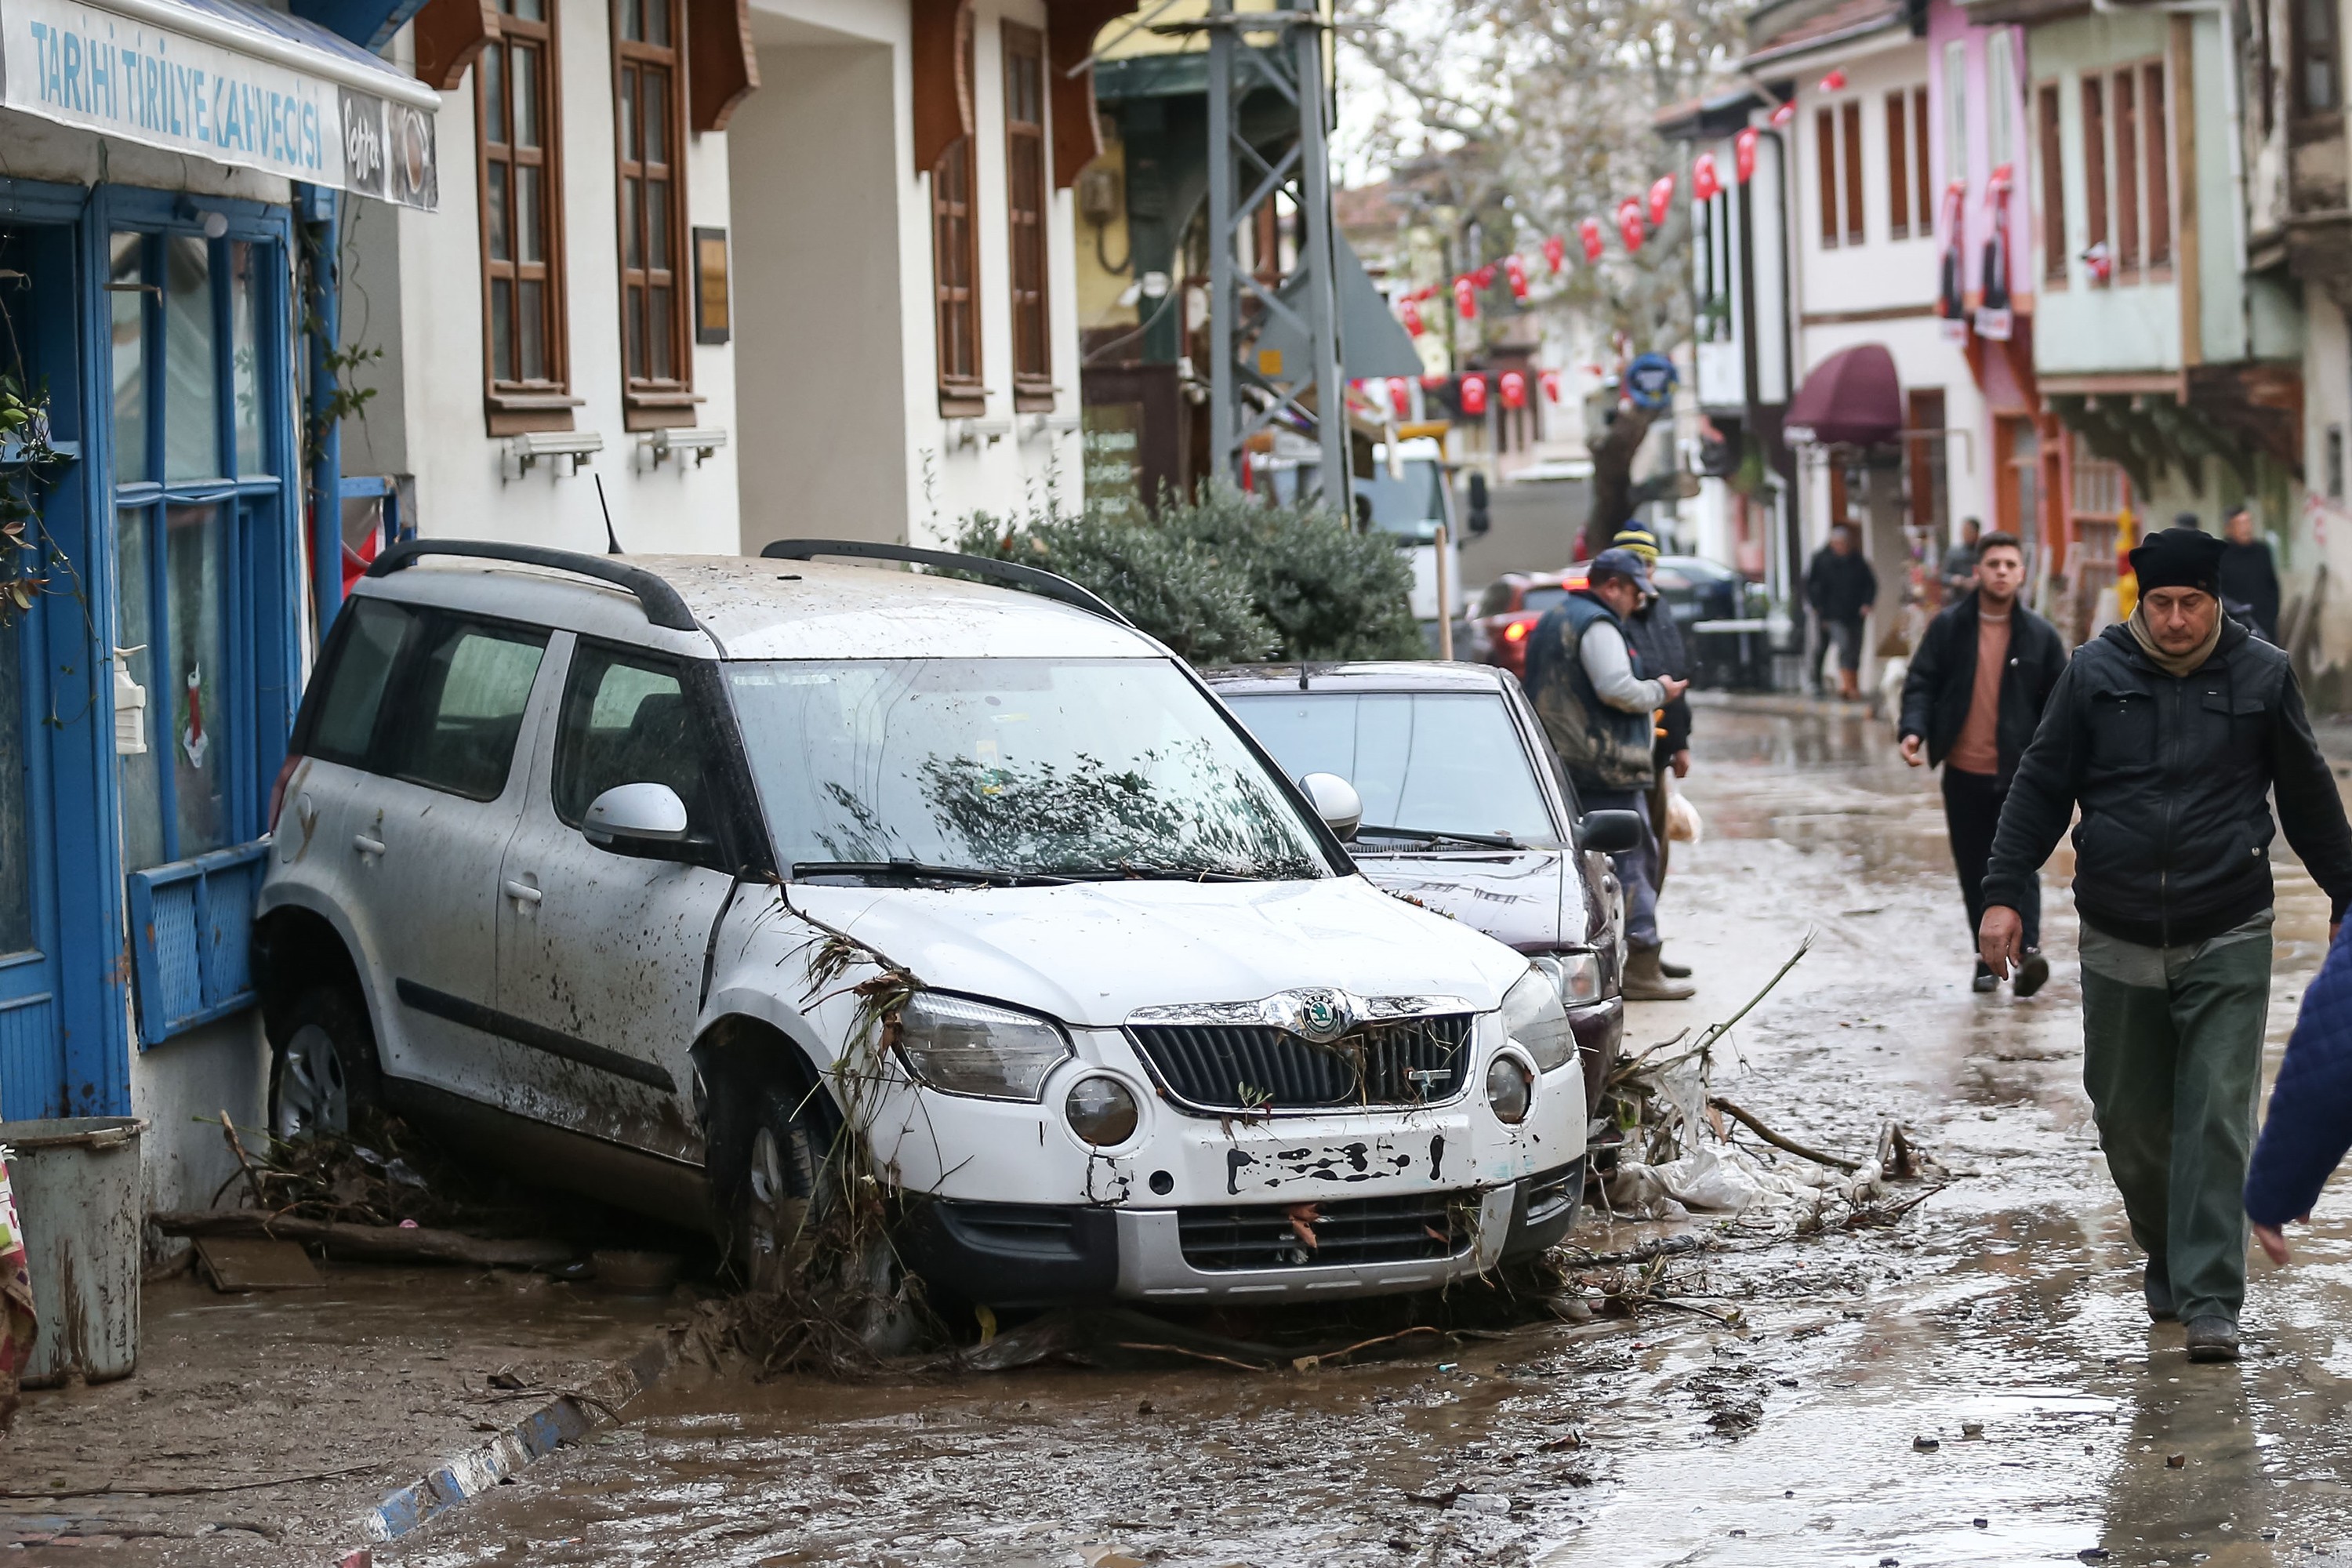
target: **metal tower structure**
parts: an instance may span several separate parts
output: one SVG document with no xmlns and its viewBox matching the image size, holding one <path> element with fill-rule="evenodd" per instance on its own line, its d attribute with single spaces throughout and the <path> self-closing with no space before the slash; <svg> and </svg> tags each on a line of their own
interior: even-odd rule
<svg viewBox="0 0 2352 1568">
<path fill-rule="evenodd" d="M 1328 26 L 1315 0 L 1275 0 L 1276 9 L 1236 11 L 1234 0 L 1211 0 L 1207 16 L 1182 26 L 1205 31 L 1208 43 L 1208 230 L 1211 258 L 1211 447 L 1213 472 L 1238 483 L 1250 438 L 1277 423 L 1318 437 L 1322 488 L 1347 512 L 1349 442 L 1338 321 L 1325 43 Z M 1239 245 L 1279 193 L 1304 216 L 1297 267 L 1272 288 L 1240 262 Z M 1283 155 L 1271 164 L 1244 135 L 1240 118 L 1244 103 L 1259 87 L 1270 88 L 1297 112 L 1297 134 Z M 1305 345 L 1304 353 L 1265 347 L 1259 341 L 1267 325 L 1280 321 L 1287 342 Z M 1244 307 L 1253 298 L 1259 309 L 1252 315 Z"/>
</svg>

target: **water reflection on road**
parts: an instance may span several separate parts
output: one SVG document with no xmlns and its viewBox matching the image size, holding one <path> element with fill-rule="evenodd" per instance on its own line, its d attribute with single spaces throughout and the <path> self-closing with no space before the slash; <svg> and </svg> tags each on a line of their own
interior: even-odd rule
<svg viewBox="0 0 2352 1568">
<path fill-rule="evenodd" d="M 1694 1003 L 1634 1009 L 1633 1044 L 1727 1014 L 1814 928 L 1815 951 L 1738 1033 L 1724 1090 L 1808 1142 L 1862 1150 L 1889 1117 L 1913 1125 L 1957 1178 L 1895 1229 L 1794 1241 L 1739 1237 L 1676 1276 L 1698 1306 L 1741 1312 L 1737 1331 L 1689 1310 L 1578 1329 L 1542 1329 L 1408 1363 L 1285 1377 L 1042 1373 L 941 1385 L 679 1379 L 649 1398 L 629 1427 L 547 1466 L 380 1561 L 426 1563 L 1075 1563 L 1100 1547 L 1173 1563 L 1506 1563 L 1974 1564 L 2063 1561 L 2227 1565 L 2351 1562 L 2352 1206 L 2331 1192 L 2285 1274 L 2255 1262 L 2242 1367 L 2189 1366 L 2176 1326 L 2150 1327 L 2137 1300 L 2138 1267 L 2098 1156 L 2079 1081 L 2079 1003 L 2063 853 L 2048 873 L 2052 985 L 2031 1003 L 1969 992 L 1969 960 L 1932 776 L 1903 768 L 1876 725 L 1706 709 L 1688 793 L 1707 817 L 1706 843 L 1676 848 L 1661 921 L 1705 987 Z M 2325 940 L 2326 903 L 2282 848 L 2272 1064 Z M 1600 1249 L 1646 1233 L 1594 1227 L 1579 1238 Z M 1432 1507 L 1458 1487 L 1502 1501 Z"/>
</svg>

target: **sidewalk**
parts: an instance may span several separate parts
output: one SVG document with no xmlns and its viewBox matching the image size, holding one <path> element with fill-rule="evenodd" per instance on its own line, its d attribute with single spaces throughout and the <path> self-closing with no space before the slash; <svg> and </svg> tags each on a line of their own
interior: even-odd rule
<svg viewBox="0 0 2352 1568">
<path fill-rule="evenodd" d="M 145 1288 L 140 1365 L 132 1378 L 88 1388 L 26 1392 L 13 1435 L 0 1438 L 0 1548 L 11 1561 L 89 1563 L 89 1546 L 156 1563 L 331 1563 L 368 1542 L 378 1509 L 401 1525 L 489 1484 L 560 1440 L 574 1440 L 667 1363 L 666 1327 L 685 1320 L 684 1299 L 633 1300 L 536 1275 L 326 1264 L 324 1289 L 228 1296 L 183 1277 Z"/>
<path fill-rule="evenodd" d="M 1876 716 L 1875 698 L 1868 696 L 1853 700 L 1798 691 L 1732 691 L 1693 688 L 1686 695 L 1694 708 L 1735 710 L 1741 711 L 1795 717 L 1819 715 L 1835 718 L 1870 719 Z M 2347 739 L 2352 739 L 2352 731 L 2347 731 Z"/>
</svg>

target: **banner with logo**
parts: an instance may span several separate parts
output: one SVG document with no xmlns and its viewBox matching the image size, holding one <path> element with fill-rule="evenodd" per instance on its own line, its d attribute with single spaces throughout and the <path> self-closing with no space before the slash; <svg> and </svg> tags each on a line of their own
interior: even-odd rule
<svg viewBox="0 0 2352 1568">
<path fill-rule="evenodd" d="M 121 139 L 428 210 L 438 203 L 434 112 L 439 96 L 387 64 L 299 19 L 224 0 L 120 0 L 102 5 L 74 0 L 0 0 L 0 104 L 49 121 Z"/>
</svg>

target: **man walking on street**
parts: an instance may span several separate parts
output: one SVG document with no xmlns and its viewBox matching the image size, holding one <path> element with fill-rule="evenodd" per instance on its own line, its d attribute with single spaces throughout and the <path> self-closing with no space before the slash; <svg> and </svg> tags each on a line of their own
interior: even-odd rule
<svg viewBox="0 0 2352 1568">
<path fill-rule="evenodd" d="M 1686 693 L 1674 697 L 1658 711 L 1654 749 L 1654 775 L 1647 798 L 1650 853 L 1655 895 L 1661 896 L 1668 867 L 1667 805 L 1673 780 L 1687 777 L 1690 768 L 1691 707 Z M 1654 590 L 1626 621 L 1625 631 L 1640 670 L 1687 681 L 1691 673 L 1686 648 L 1670 605 Z M 1636 555 L 1654 574 L 1659 552 L 1655 534 L 1637 524 L 1619 531 L 1612 543 Z M 1689 978 L 1691 968 L 1660 959 L 1660 973 L 1671 979 Z"/>
<path fill-rule="evenodd" d="M 1976 563 L 1982 546 L 1980 540 L 1981 525 L 1978 519 L 1971 517 L 1963 521 L 1960 540 L 1947 548 L 1941 563 L 1940 571 L 1946 605 L 1956 604 L 1963 595 L 1977 588 Z"/>
<path fill-rule="evenodd" d="M 1852 524 L 1841 521 L 1832 527 L 1828 543 L 1815 554 L 1807 570 L 1804 589 L 1806 599 L 1821 622 L 1826 638 L 1836 649 L 1840 676 L 1840 696 L 1850 700 L 1859 698 L 1858 674 L 1863 650 L 1864 621 L 1875 601 L 1878 584 L 1873 569 L 1860 552 L 1857 533 Z"/>
<path fill-rule="evenodd" d="M 2053 626 L 2018 602 L 2024 571 L 2021 542 L 2003 531 L 1981 540 L 1973 568 L 1974 588 L 1931 619 L 1909 666 L 1903 693 L 1899 731 L 1902 756 L 1913 767 L 1939 765 L 1948 834 L 1973 943 L 1983 916 L 1983 881 L 2002 802 L 2065 663 L 2065 648 Z M 2013 986 L 2019 997 L 2031 996 L 2047 981 L 2049 965 L 2040 951 L 2039 882 L 2028 884 L 2020 894 L 2022 958 Z M 1973 990 L 1990 993 L 1996 985 L 1993 971 L 1979 955 L 1976 960 Z"/>
<path fill-rule="evenodd" d="M 2111 1174 L 2123 1196 L 2135 1242 L 2147 1254 L 2143 1292 L 2152 1319 L 2182 1319 L 2192 1361 L 2236 1360 L 2248 1226 L 2242 1205 L 2272 971 L 2271 795 L 2290 844 L 2330 900 L 2334 923 L 2352 899 L 2352 834 L 2332 774 L 2315 741 L 2286 656 L 2221 614 L 2219 538 L 2175 527 L 2131 552 L 2141 595 L 2132 618 L 2083 646 L 2060 679 L 2044 721 L 2015 772 L 1985 879 L 1980 954 L 2000 976 L 2021 960 L 2028 890 L 2080 804 L 2074 839 L 2084 1014 L 2084 1076 Z"/>
<path fill-rule="evenodd" d="M 1644 679 L 1636 670 L 1624 623 L 1653 588 L 1643 561 L 1629 550 L 1612 546 L 1591 560 L 1587 584 L 1546 614 L 1528 640 L 1526 689 L 1583 810 L 1620 809 L 1647 816 L 1647 795 L 1655 774 L 1654 713 L 1686 690 L 1686 682 L 1669 677 Z M 1628 1000 L 1685 1000 L 1696 988 L 1668 979 L 1661 970 L 1650 834 L 1642 847 L 1612 858 L 1625 897 L 1628 954 L 1621 991 Z"/>
<path fill-rule="evenodd" d="M 2242 503 L 2230 514 L 2224 525 L 2226 542 L 2220 574 L 2221 595 L 2230 611 L 2247 619 L 2256 635 L 2273 645 L 2277 644 L 2281 591 L 2271 547 L 2258 537 L 2250 504 Z"/>
</svg>

